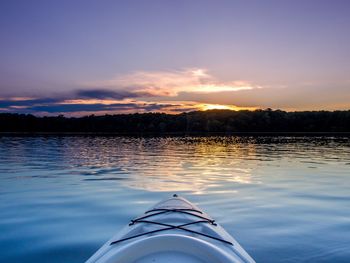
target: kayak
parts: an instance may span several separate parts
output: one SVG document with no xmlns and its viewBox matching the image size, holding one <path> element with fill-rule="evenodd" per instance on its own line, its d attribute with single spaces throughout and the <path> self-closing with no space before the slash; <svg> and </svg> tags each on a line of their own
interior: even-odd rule
<svg viewBox="0 0 350 263">
<path fill-rule="evenodd" d="M 238 243 L 238 242 L 210 217 L 196 206 L 184 198 L 175 195 L 171 198 L 163 201 L 157 204 L 141 216 L 134 219 L 120 232 L 115 235 L 98 250 L 86 263 L 142 263 L 157 262 L 210 263 L 239 263 L 243 262 L 247 263 L 251 263 L 255 262 L 248 254 Z"/>
</svg>

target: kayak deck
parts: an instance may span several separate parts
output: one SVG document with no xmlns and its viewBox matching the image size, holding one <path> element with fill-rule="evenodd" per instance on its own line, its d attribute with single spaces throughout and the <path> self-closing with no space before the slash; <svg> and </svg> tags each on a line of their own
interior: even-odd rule
<svg viewBox="0 0 350 263">
<path fill-rule="evenodd" d="M 145 214 L 131 221 L 129 225 L 111 239 L 90 258 L 87 263 L 97 262 L 101 263 L 128 262 L 146 263 L 151 262 L 182 262 L 186 263 L 213 262 L 255 262 L 232 237 L 211 218 L 197 207 L 185 199 L 174 195 L 174 197 L 159 203 L 150 210 L 146 211 Z"/>
</svg>

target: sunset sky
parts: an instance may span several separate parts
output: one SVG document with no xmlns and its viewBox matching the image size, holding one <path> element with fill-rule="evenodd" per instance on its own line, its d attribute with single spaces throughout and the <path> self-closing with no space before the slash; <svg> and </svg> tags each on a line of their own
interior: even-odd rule
<svg viewBox="0 0 350 263">
<path fill-rule="evenodd" d="M 56 115 L 79 116 L 89 114 L 144 112 L 160 112 L 177 113 L 194 110 L 219 109 L 247 109 L 268 108 L 288 110 L 335 110 L 350 109 L 350 1 L 344 0 L 266 1 L 176 0 L 147 1 L 121 0 L 74 0 L 21 0 L 1 0 L 0 8 L 0 112 L 32 113 L 38 115 Z"/>
</svg>

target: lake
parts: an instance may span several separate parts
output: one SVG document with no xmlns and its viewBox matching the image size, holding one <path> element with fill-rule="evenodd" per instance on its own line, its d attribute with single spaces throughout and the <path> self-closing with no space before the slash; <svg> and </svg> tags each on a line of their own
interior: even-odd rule
<svg viewBox="0 0 350 263">
<path fill-rule="evenodd" d="M 65 136 L 10 137 L 2 136 L 0 143 L 0 262 L 84 262 L 105 242 L 131 219 L 139 215 L 155 203 L 176 193 L 183 196 L 196 204 L 220 223 L 247 251 L 258 262 L 350 262 L 350 142 L 348 137 L 214 137 L 121 137 Z"/>
</svg>

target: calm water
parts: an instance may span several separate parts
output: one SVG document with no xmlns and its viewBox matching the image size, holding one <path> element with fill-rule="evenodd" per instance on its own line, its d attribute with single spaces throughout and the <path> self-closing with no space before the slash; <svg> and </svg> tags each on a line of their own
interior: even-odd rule
<svg viewBox="0 0 350 263">
<path fill-rule="evenodd" d="M 194 202 L 211 215 L 231 233 L 257 262 L 350 262 L 350 142 L 348 138 L 317 138 L 265 137 L 257 138 L 217 137 L 141 138 L 97 137 L 0 137 L 0 262 L 83 262 L 127 222 L 161 199 L 166 198 L 176 192 Z"/>
</svg>

